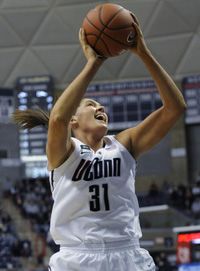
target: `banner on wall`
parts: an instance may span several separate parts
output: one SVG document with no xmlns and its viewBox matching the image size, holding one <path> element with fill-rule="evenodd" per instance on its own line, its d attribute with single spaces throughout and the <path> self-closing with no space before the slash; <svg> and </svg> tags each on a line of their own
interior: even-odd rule
<svg viewBox="0 0 200 271">
<path fill-rule="evenodd" d="M 0 89 L 0 123 L 6 123 L 10 122 L 10 118 L 12 113 L 13 113 L 15 106 L 15 101 L 13 93 L 14 93 L 13 89 L 1 88 Z"/>
<path fill-rule="evenodd" d="M 16 82 L 16 91 L 17 101 L 16 101 L 18 109 L 22 110 L 31 109 L 35 109 L 40 108 L 45 111 L 49 111 L 52 107 L 53 103 L 53 88 L 54 86 L 52 77 L 47 75 L 42 76 L 35 76 L 19 77 Z M 31 156 L 44 155 L 45 153 L 47 132 L 44 127 L 39 127 L 29 130 L 31 131 L 25 130 L 20 130 L 20 151 L 21 157 L 27 156 Z"/>
<path fill-rule="evenodd" d="M 157 90 L 155 84 L 152 80 L 145 80 L 141 81 L 129 81 L 110 83 L 94 84 L 89 87 L 86 96 L 95 100 L 104 106 L 109 117 L 109 129 L 113 129 L 120 130 L 128 128 L 133 126 L 148 116 L 152 112 L 156 109 L 162 106 L 161 100 Z"/>
<path fill-rule="evenodd" d="M 196 232 L 188 232 L 178 233 L 177 238 L 177 264 L 187 264 L 191 263 L 200 262 L 200 232 L 198 231 Z M 181 269 L 184 270 L 186 269 Z"/>
<path fill-rule="evenodd" d="M 200 123 L 200 75 L 197 75 L 193 76 L 185 77 L 182 82 L 182 87 L 184 95 L 187 105 L 187 109 L 185 115 L 185 123 L 188 124 L 195 124 Z"/>
</svg>

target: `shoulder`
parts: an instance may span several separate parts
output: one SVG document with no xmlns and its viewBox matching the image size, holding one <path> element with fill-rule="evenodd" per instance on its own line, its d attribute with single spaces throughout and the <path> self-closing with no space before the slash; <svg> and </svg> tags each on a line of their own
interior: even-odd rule
<svg viewBox="0 0 200 271">
<path fill-rule="evenodd" d="M 75 156 L 77 157 L 80 152 L 81 148 L 84 144 L 79 140 L 73 137 L 71 137 L 70 140 L 71 144 L 69 149 L 65 156 L 64 156 L 62 160 L 58 161 L 60 162 L 55 165 L 57 166 L 52 165 L 48 160 L 48 171 L 57 170 L 63 167 L 63 165 L 67 165 L 73 159 L 71 158 Z"/>
<path fill-rule="evenodd" d="M 135 147 L 134 149 L 133 145 L 135 146 L 137 130 L 137 126 L 125 130 L 117 134 L 116 134 L 115 138 L 123 145 L 134 159 L 138 158 L 135 152 Z M 133 143 L 134 141 L 134 145 Z"/>
<path fill-rule="evenodd" d="M 121 144 L 130 152 L 131 150 L 131 143 L 129 134 L 128 130 L 129 129 L 125 130 L 115 135 L 115 139 Z"/>
</svg>

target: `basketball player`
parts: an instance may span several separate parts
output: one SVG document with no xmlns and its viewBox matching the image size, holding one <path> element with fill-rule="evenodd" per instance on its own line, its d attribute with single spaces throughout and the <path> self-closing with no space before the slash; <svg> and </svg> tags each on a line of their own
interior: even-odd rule
<svg viewBox="0 0 200 271">
<path fill-rule="evenodd" d="M 50 182 L 54 203 L 51 218 L 50 231 L 55 242 L 60 245 L 60 251 L 51 257 L 48 270 L 55 271 L 151 271 L 156 269 L 154 263 L 148 252 L 140 247 L 139 242 L 141 235 L 139 220 L 139 209 L 134 187 L 136 168 L 136 159 L 142 154 L 150 149 L 163 138 L 185 110 L 186 106 L 182 95 L 170 77 L 155 59 L 145 43 L 138 21 L 135 17 L 135 26 L 137 34 L 136 43 L 131 51 L 137 55 L 145 65 L 155 82 L 161 97 L 163 106 L 151 114 L 137 126 L 123 131 L 114 136 L 106 136 L 108 127 L 108 117 L 102 105 L 92 99 L 83 99 L 89 84 L 105 60 L 100 58 L 87 43 L 82 28 L 79 34 L 80 41 L 87 63 L 80 73 L 61 95 L 55 104 L 50 114 L 50 118 L 39 111 L 34 113 L 30 110 L 25 112 L 16 111 L 14 117 L 16 122 L 26 129 L 48 122 L 48 135 L 47 148 L 48 166 L 50 173 Z"/>
</svg>

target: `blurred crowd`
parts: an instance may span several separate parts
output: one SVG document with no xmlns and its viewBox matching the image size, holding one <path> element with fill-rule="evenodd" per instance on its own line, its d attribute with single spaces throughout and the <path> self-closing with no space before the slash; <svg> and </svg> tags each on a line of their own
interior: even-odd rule
<svg viewBox="0 0 200 271">
<path fill-rule="evenodd" d="M 13 201 L 15 205 L 17 205 L 20 210 L 22 216 L 30 221 L 31 229 L 36 233 L 38 238 L 35 241 L 34 247 L 37 260 L 37 262 L 40 267 L 39 269 L 30 269 L 30 271 L 46 271 L 46 268 L 42 269 L 41 270 L 42 266 L 45 266 L 44 262 L 44 258 L 46 254 L 46 246 L 49 245 L 53 252 L 57 252 L 58 248 L 53 241 L 49 233 L 50 216 L 53 202 L 50 191 L 49 182 L 47 178 L 40 178 L 36 179 L 24 179 L 12 186 L 10 190 L 10 194 Z"/>
<path fill-rule="evenodd" d="M 26 219 L 28 219 L 32 231 L 36 233 L 37 238 L 31 248 L 35 251 L 37 262 L 33 264 L 30 260 L 29 267 L 26 271 L 47 271 L 47 268 L 44 263 L 44 259 L 46 252 L 46 246 L 49 241 L 49 245 L 56 248 L 57 247 L 52 240 L 49 235 L 49 222 L 52 205 L 52 200 L 47 178 L 42 179 L 25 179 L 21 180 L 13 185 L 9 180 L 6 186 L 5 184 L 3 192 L 5 198 L 9 198 L 13 201 L 14 205 L 18 207 L 22 216 Z M 28 255 L 27 251 L 23 252 L 23 248 L 28 250 L 29 247 L 26 242 L 20 243 L 21 247 L 17 246 L 18 242 L 15 242 L 15 245 L 11 253 L 14 259 L 16 253 L 27 253 L 26 257 L 32 256 L 30 251 Z M 16 264 L 14 270 L 18 270 L 17 268 Z M 12 270 L 11 267 L 7 270 Z M 20 254 L 19 256 L 25 256 Z M 19 270 L 23 270 L 22 267 Z"/>
<path fill-rule="evenodd" d="M 152 256 L 156 265 L 156 271 L 177 271 L 176 259 L 176 255 L 171 255 L 164 252 L 155 252 L 157 253 L 153 253 Z"/>
<path fill-rule="evenodd" d="M 16 270 L 16 269 L 21 267 L 21 265 L 20 258 L 23 257 L 27 258 L 31 256 L 32 252 L 31 248 L 31 244 L 29 240 L 24 240 L 20 239 L 17 233 L 15 225 L 11 218 L 6 211 L 2 210 L 0 210 L 0 269 L 12 270 Z"/>
<path fill-rule="evenodd" d="M 34 231 L 41 235 L 46 237 L 48 233 L 50 216 L 53 201 L 52 200 L 48 181 L 45 177 L 40 179 L 24 179 L 12 186 L 10 192 L 15 205 L 19 207 L 20 210 L 23 217 L 28 218 L 31 222 L 33 232 Z"/>
<path fill-rule="evenodd" d="M 180 210 L 186 214 L 186 215 L 190 216 L 195 219 L 200 219 L 200 180 L 198 180 L 195 184 L 188 186 L 190 185 L 179 184 L 181 185 L 171 185 L 167 182 L 164 182 L 162 187 L 160 189 L 156 183 L 152 183 L 149 188 L 149 190 L 146 194 L 140 195 L 138 197 L 140 207 L 156 205 L 167 204 L 175 208 Z"/>
</svg>

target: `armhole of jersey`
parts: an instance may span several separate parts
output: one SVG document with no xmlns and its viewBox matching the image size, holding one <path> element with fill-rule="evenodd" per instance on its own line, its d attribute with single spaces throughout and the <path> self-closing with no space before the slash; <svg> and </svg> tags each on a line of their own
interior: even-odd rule
<svg viewBox="0 0 200 271">
<path fill-rule="evenodd" d="M 50 185 L 51 191 L 52 193 L 54 189 L 54 170 L 50 171 L 50 177 L 49 175 L 50 179 L 49 177 L 50 181 Z"/>
<path fill-rule="evenodd" d="M 63 175 L 64 170 L 66 170 L 66 165 L 67 167 L 75 160 L 76 160 L 80 151 L 80 147 L 79 140 L 78 140 L 75 138 L 71 138 L 74 143 L 74 149 L 70 156 L 62 163 L 59 167 L 55 168 L 49 172 L 50 176 L 50 181 L 52 189 L 53 188 L 56 186 L 54 185 L 57 180 L 59 178 Z M 58 178 L 57 177 L 58 175 Z"/>
<path fill-rule="evenodd" d="M 108 137 L 112 138 L 110 139 L 112 140 L 124 151 L 126 152 L 131 160 L 134 161 L 135 164 L 137 164 L 137 161 L 128 150 L 127 148 L 116 139 L 114 135 L 112 135 Z"/>
</svg>

